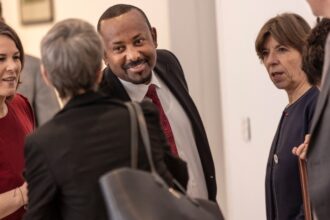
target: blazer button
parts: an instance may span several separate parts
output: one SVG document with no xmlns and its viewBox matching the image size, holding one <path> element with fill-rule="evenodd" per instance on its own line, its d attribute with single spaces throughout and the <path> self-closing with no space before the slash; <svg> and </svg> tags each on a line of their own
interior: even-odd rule
<svg viewBox="0 0 330 220">
<path fill-rule="evenodd" d="M 273 156 L 274 160 L 274 161 L 277 165 L 279 161 L 278 158 L 277 154 L 274 154 L 274 158 Z"/>
</svg>

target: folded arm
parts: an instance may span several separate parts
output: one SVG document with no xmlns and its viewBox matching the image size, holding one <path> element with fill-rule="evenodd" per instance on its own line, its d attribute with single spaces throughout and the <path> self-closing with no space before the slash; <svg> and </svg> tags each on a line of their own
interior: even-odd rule
<svg viewBox="0 0 330 220">
<path fill-rule="evenodd" d="M 27 185 L 26 181 L 23 185 L 14 189 L 0 194 L 0 219 L 1 219 L 13 213 L 23 206 L 27 204 L 28 199 L 27 198 Z"/>
</svg>

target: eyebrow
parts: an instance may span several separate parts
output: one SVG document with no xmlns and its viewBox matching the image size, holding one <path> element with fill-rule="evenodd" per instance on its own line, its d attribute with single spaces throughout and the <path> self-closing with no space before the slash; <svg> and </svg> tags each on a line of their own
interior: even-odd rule
<svg viewBox="0 0 330 220">
<path fill-rule="evenodd" d="M 20 53 L 21 52 L 17 51 L 16 52 L 15 51 L 13 55 L 15 55 L 13 56 L 20 55 Z M 7 53 L 0 53 L 0 56 L 7 56 Z"/>
<path fill-rule="evenodd" d="M 133 40 L 135 40 L 141 36 L 143 34 L 140 33 L 136 35 L 133 37 Z"/>
<path fill-rule="evenodd" d="M 274 48 L 276 49 L 282 46 L 287 47 L 289 47 L 283 44 L 278 43 Z M 264 47 L 263 48 L 262 46 L 261 51 L 268 50 L 270 50 L 268 48 Z"/>
<path fill-rule="evenodd" d="M 142 34 L 140 33 L 139 33 L 132 37 L 132 40 L 135 40 L 139 38 L 139 36 L 140 38 Z M 114 45 L 118 45 L 123 43 L 123 41 L 116 41 L 111 43 Z"/>
</svg>

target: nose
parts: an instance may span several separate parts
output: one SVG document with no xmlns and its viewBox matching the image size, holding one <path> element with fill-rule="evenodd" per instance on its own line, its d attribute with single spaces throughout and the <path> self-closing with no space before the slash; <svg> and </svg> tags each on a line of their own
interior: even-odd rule
<svg viewBox="0 0 330 220">
<path fill-rule="evenodd" d="M 20 68 L 21 65 L 19 60 L 17 58 L 16 60 L 12 59 L 8 59 L 7 66 L 7 71 L 11 71 L 17 73 L 15 72 L 19 72 Z"/>
<path fill-rule="evenodd" d="M 268 66 L 278 64 L 279 61 L 277 56 L 276 53 L 272 52 L 269 52 L 268 56 L 265 58 L 265 62 L 264 62 L 266 66 Z"/>
<path fill-rule="evenodd" d="M 126 59 L 129 61 L 136 61 L 140 59 L 141 55 L 137 48 L 133 46 L 129 46 L 128 48 L 127 46 L 126 53 Z"/>
</svg>

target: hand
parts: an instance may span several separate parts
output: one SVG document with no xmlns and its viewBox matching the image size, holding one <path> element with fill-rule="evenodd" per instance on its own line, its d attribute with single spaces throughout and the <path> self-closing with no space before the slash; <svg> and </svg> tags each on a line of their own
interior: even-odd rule
<svg viewBox="0 0 330 220">
<path fill-rule="evenodd" d="M 307 134 L 305 137 L 305 138 L 304 142 L 297 147 L 293 147 L 292 152 L 293 154 L 297 156 L 301 159 L 306 159 L 306 154 L 308 149 L 310 138 L 310 134 Z"/>
</svg>

